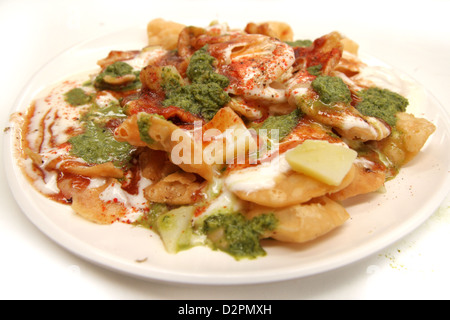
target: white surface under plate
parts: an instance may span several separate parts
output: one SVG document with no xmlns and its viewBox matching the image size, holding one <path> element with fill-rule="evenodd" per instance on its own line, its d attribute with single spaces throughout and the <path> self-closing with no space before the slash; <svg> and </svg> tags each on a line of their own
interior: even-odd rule
<svg viewBox="0 0 450 320">
<path fill-rule="evenodd" d="M 386 192 L 360 196 L 343 202 L 351 217 L 343 226 L 316 241 L 301 245 L 289 244 L 267 240 L 263 242 L 267 256 L 254 260 L 236 261 L 227 254 L 204 247 L 198 247 L 174 255 L 166 253 L 158 237 L 148 230 L 121 223 L 110 225 L 98 225 L 87 221 L 74 214 L 69 207 L 51 201 L 35 191 L 23 176 L 12 154 L 12 134 L 5 134 L 5 162 L 8 181 L 16 200 L 27 217 L 44 233 L 67 250 L 89 261 L 109 269 L 145 279 L 181 283 L 204 284 L 244 284 L 261 283 L 298 278 L 334 269 L 353 262 L 374 253 L 401 238 L 416 228 L 436 210 L 449 192 L 450 182 L 448 173 L 450 162 L 448 148 L 450 141 L 449 117 L 439 103 L 425 90 L 426 101 L 413 112 L 430 120 L 438 127 L 420 154 L 402 170 L 395 180 L 386 183 Z M 42 68 L 30 81 L 15 105 L 12 112 L 26 109 L 35 96 L 46 87 L 73 74 L 96 67 L 96 61 L 107 56 L 110 50 L 122 50 L 141 49 L 146 43 L 145 29 L 128 29 L 81 43 L 58 56 Z"/>
</svg>

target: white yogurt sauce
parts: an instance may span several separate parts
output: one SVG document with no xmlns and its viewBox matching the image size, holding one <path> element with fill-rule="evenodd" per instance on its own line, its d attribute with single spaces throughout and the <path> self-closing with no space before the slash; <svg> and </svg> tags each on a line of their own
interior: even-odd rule
<svg viewBox="0 0 450 320">
<path fill-rule="evenodd" d="M 256 166 L 255 166 L 233 171 L 225 178 L 225 186 L 231 191 L 238 191 L 251 192 L 263 189 L 268 189 L 274 187 L 276 183 L 276 179 L 284 173 L 292 169 L 286 160 L 284 153 L 269 162 L 265 162 Z"/>
<path fill-rule="evenodd" d="M 106 203 L 111 202 L 117 202 L 123 204 L 126 210 L 126 214 L 119 220 L 122 221 L 133 222 L 141 215 L 143 210 L 147 207 L 147 202 L 148 202 L 144 196 L 144 189 L 152 183 L 151 181 L 143 177 L 141 177 L 138 183 L 138 194 L 132 194 L 128 193 L 122 188 L 120 183 L 112 183 L 101 193 L 99 197 L 102 201 Z"/>
</svg>

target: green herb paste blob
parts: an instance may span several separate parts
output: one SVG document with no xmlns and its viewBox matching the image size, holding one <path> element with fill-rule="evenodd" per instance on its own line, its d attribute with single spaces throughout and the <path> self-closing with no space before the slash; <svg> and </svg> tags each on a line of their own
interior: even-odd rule
<svg viewBox="0 0 450 320">
<path fill-rule="evenodd" d="M 363 115 L 376 117 L 381 119 L 393 127 L 396 125 L 396 114 L 399 112 L 404 112 L 409 104 L 408 100 L 399 94 L 386 89 L 377 88 L 376 86 L 371 88 L 365 89 L 358 92 L 358 95 L 362 100 L 355 106 Z"/>
<path fill-rule="evenodd" d="M 314 43 L 310 40 L 306 39 L 307 40 L 301 40 L 289 41 L 285 41 L 285 43 L 292 47 L 309 47 Z"/>
<path fill-rule="evenodd" d="M 87 104 L 92 101 L 92 96 L 86 93 L 83 89 L 79 88 L 74 88 L 64 94 L 64 98 L 66 102 L 74 106 L 79 106 Z"/>
<path fill-rule="evenodd" d="M 108 162 L 112 162 L 117 167 L 123 167 L 127 165 L 131 159 L 131 155 L 135 148 L 126 142 L 120 142 L 115 139 L 110 129 L 96 125 L 94 122 L 89 121 L 84 123 L 84 132 L 69 139 L 69 142 L 72 146 L 70 153 L 75 156 L 81 158 L 91 164 L 100 164 Z"/>
<path fill-rule="evenodd" d="M 151 114 L 143 113 L 139 113 L 138 116 L 137 120 L 138 128 L 141 140 L 146 143 L 150 145 L 154 143 L 154 140 L 149 136 L 150 122 Z"/>
<path fill-rule="evenodd" d="M 272 137 L 272 130 L 278 130 L 278 138 L 280 142 L 285 137 L 297 126 L 299 119 L 303 116 L 300 110 L 297 109 L 292 112 L 288 114 L 284 115 L 274 116 L 269 116 L 262 124 L 262 125 L 257 128 L 258 133 L 264 132 L 260 130 L 267 130 L 263 133 L 265 133 L 269 139 L 275 137 Z"/>
<path fill-rule="evenodd" d="M 104 71 L 97 76 L 94 81 L 94 85 L 97 89 L 102 90 L 125 91 L 132 90 L 140 88 L 141 84 L 139 77 L 139 71 L 133 71 L 133 68 L 128 64 L 122 61 L 117 61 L 112 64 L 106 67 Z M 109 83 L 104 80 L 105 76 L 109 76 L 115 78 L 121 77 L 127 75 L 134 75 L 136 80 L 118 85 Z"/>
<path fill-rule="evenodd" d="M 202 231 L 211 239 L 213 248 L 221 250 L 229 254 L 237 259 L 248 258 L 252 259 L 266 254 L 265 250 L 261 247 L 260 243 L 261 235 L 268 230 L 274 230 L 278 222 L 276 218 L 272 213 L 260 215 L 250 220 L 246 219 L 243 215 L 239 213 L 233 214 L 219 214 L 213 215 L 205 219 Z"/>
<path fill-rule="evenodd" d="M 322 66 L 322 64 L 318 64 L 318 65 L 311 66 L 307 68 L 307 70 L 311 75 L 318 76 L 321 74 Z"/>
<path fill-rule="evenodd" d="M 320 98 L 322 102 L 328 105 L 332 105 L 339 102 L 346 103 L 351 103 L 351 93 L 348 87 L 341 78 L 332 76 L 321 75 L 312 81 L 312 88 L 316 91 Z"/>
<path fill-rule="evenodd" d="M 187 85 L 181 85 L 172 77 L 165 75 L 168 80 L 163 82 L 162 86 L 165 90 L 166 98 L 163 102 L 163 106 L 177 106 L 193 114 L 200 115 L 207 121 L 211 120 L 220 108 L 230 101 L 230 97 L 223 89 L 228 86 L 229 82 L 228 78 L 215 72 L 213 66 L 215 59 L 207 52 L 204 47 L 195 52 L 192 56 L 188 67 L 186 73 L 191 83 Z"/>
<path fill-rule="evenodd" d="M 93 103 L 90 108 L 80 119 L 83 125 L 84 132 L 67 140 L 72 146 L 70 153 L 75 156 L 81 158 L 91 164 L 101 164 L 111 161 L 116 167 L 124 167 L 128 165 L 135 147 L 126 142 L 120 142 L 115 139 L 112 131 L 106 126 L 109 121 L 117 119 L 122 119 L 127 118 L 120 106 L 117 102 L 111 102 L 107 107 L 100 108 L 97 104 Z"/>
</svg>

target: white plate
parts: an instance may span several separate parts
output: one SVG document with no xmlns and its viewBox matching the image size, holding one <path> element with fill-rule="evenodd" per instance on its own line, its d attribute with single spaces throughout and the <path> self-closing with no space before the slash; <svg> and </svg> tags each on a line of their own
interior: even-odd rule
<svg viewBox="0 0 450 320">
<path fill-rule="evenodd" d="M 436 125 L 437 129 L 418 156 L 402 170 L 395 180 L 386 183 L 386 194 L 379 193 L 357 197 L 343 203 L 352 217 L 345 225 L 316 241 L 302 245 L 284 244 L 272 241 L 263 241 L 268 256 L 254 260 L 237 261 L 226 254 L 203 247 L 199 247 L 173 255 L 166 253 L 158 237 L 148 230 L 120 223 L 106 226 L 97 225 L 86 221 L 74 214 L 69 207 L 52 202 L 35 191 L 25 179 L 17 166 L 12 153 L 12 134 L 5 134 L 5 162 L 8 181 L 16 200 L 27 217 L 44 233 L 60 245 L 75 254 L 98 265 L 130 275 L 147 279 L 171 282 L 199 284 L 246 284 L 270 282 L 307 276 L 340 267 L 372 254 L 401 238 L 416 228 L 436 210 L 450 190 L 449 168 L 450 163 L 448 147 L 450 142 L 449 116 L 432 95 L 425 91 L 426 102 L 413 112 L 424 116 Z M 46 65 L 31 79 L 11 112 L 24 110 L 41 90 L 69 75 L 96 68 L 96 61 L 106 56 L 110 50 L 142 49 L 146 41 L 145 30 L 133 28 L 84 42 L 61 54 Z"/>
</svg>

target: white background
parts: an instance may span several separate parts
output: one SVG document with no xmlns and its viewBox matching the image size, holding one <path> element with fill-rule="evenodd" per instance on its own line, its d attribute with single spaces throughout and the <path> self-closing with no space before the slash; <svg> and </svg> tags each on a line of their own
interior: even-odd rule
<svg viewBox="0 0 450 320">
<path fill-rule="evenodd" d="M 173 20 L 265 21 L 274 20 L 293 22 L 301 27 L 296 33 L 297 38 L 318 37 L 335 29 L 358 42 L 361 49 L 407 73 L 422 84 L 450 111 L 450 23 L 448 19 L 450 0 L 406 1 L 279 1 L 263 0 L 253 1 L 169 1 L 111 1 L 62 0 L 56 1 L 0 0 L 0 74 L 2 129 L 6 124 L 10 110 L 25 84 L 35 72 L 53 57 L 81 41 L 125 28 L 140 26 L 144 32 L 148 21 L 157 17 Z M 409 235 L 386 248 L 359 261 L 332 271 L 294 280 L 266 284 L 237 286 L 201 286 L 150 282 L 109 271 L 81 259 L 62 248 L 42 233 L 27 219 L 13 199 L 2 169 L 0 179 L 0 299 L 278 299 L 450 299 L 450 255 L 447 247 L 450 242 L 450 223 L 449 198 L 444 200 L 440 208 L 421 226 Z"/>
</svg>

